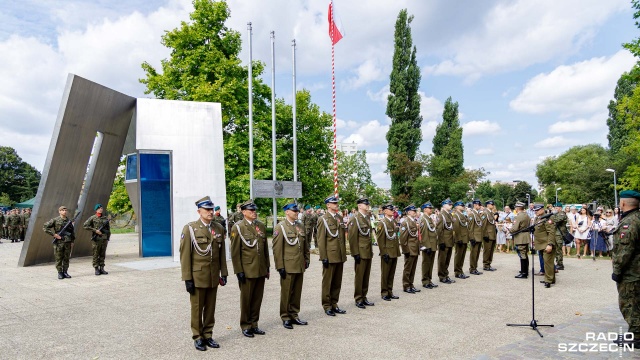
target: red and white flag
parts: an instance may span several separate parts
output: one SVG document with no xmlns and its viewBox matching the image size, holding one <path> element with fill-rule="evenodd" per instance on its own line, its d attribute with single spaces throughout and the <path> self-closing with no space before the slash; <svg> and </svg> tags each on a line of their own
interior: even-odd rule
<svg viewBox="0 0 640 360">
<path fill-rule="evenodd" d="M 328 17 L 329 27 L 329 35 L 333 46 L 337 43 L 343 38 L 344 34 L 344 30 L 343 30 L 341 22 L 337 16 L 332 1 L 331 1 L 329 5 Z"/>
</svg>

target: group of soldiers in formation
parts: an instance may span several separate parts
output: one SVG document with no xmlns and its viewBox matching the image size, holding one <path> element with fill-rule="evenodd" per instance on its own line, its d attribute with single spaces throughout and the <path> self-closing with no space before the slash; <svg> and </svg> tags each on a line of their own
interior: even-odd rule
<svg viewBox="0 0 640 360">
<path fill-rule="evenodd" d="M 20 210 L 16 208 L 4 212 L 0 211 L 0 238 L 3 239 L 9 240 L 13 243 L 24 241 L 31 214 L 31 209 L 29 208 L 23 209 L 20 213 Z M 1 239 L 0 243 L 2 243 Z"/>
</svg>

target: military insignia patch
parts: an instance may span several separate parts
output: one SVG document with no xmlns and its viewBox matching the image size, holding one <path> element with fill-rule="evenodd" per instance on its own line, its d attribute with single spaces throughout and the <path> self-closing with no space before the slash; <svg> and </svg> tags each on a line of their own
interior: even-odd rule
<svg viewBox="0 0 640 360">
<path fill-rule="evenodd" d="M 401 231 L 405 231 L 406 229 L 407 228 L 403 227 L 402 226 Z"/>
<path fill-rule="evenodd" d="M 627 229 L 630 227 L 628 225 L 624 225 L 623 228 L 623 229 Z"/>
<path fill-rule="evenodd" d="M 273 234 L 274 237 L 279 235 L 279 233 L 276 229 Z"/>
<path fill-rule="evenodd" d="M 181 234 L 181 239 L 185 238 L 184 237 L 184 234 Z"/>
<path fill-rule="evenodd" d="M 621 240 L 625 235 L 625 234 L 623 231 L 620 235 Z"/>
</svg>

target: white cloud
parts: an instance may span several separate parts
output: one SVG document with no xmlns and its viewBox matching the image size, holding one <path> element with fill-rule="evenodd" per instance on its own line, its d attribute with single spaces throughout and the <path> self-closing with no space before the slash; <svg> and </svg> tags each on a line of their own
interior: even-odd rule
<svg viewBox="0 0 640 360">
<path fill-rule="evenodd" d="M 378 120 L 373 120 L 363 124 L 359 124 L 359 128 L 353 133 L 345 138 L 343 141 L 348 143 L 355 142 L 358 146 L 360 148 L 379 145 L 386 145 L 386 136 L 389 126 L 381 124 Z"/>
<path fill-rule="evenodd" d="M 388 153 L 386 152 L 367 152 L 366 156 L 367 162 L 371 168 L 376 167 L 381 167 L 386 168 L 387 162 Z"/>
<path fill-rule="evenodd" d="M 496 151 L 492 148 L 479 148 L 481 149 L 477 149 L 474 153 L 476 155 L 493 155 L 495 152 Z"/>
<path fill-rule="evenodd" d="M 381 80 L 388 76 L 388 73 L 383 72 L 383 69 L 379 66 L 375 60 L 370 58 L 366 60 L 359 66 L 355 70 L 356 76 L 348 79 L 343 85 L 348 89 L 357 89 L 363 86 L 372 82 Z"/>
<path fill-rule="evenodd" d="M 367 90 L 367 96 L 368 96 L 370 100 L 383 103 L 386 107 L 387 100 L 390 93 L 390 88 L 388 84 L 384 86 L 380 89 L 380 90 L 374 93 L 369 90 Z"/>
<path fill-rule="evenodd" d="M 463 130 L 463 136 L 483 135 L 488 134 L 495 134 L 501 130 L 501 128 L 499 124 L 495 122 L 492 122 L 488 120 L 481 121 L 472 121 L 462 124 Z"/>
<path fill-rule="evenodd" d="M 555 136 L 548 138 L 544 139 L 534 144 L 534 147 L 538 148 L 547 149 L 560 148 L 569 146 L 575 144 L 575 140 L 571 139 L 567 139 L 562 136 Z"/>
<path fill-rule="evenodd" d="M 568 65 L 562 65 L 548 73 L 542 73 L 529 80 L 520 94 L 510 102 L 510 107 L 516 111 L 525 113 L 538 114 L 553 112 L 558 112 L 563 116 L 569 116 L 577 114 L 590 114 L 600 111 L 606 107 L 613 94 L 617 81 L 622 73 L 629 70 L 636 63 L 636 59 L 626 50 L 621 50 L 610 57 L 598 57 Z"/>
<path fill-rule="evenodd" d="M 440 122 L 442 119 L 442 115 L 444 108 L 444 104 L 439 100 L 433 97 L 428 96 L 423 92 L 419 90 L 419 94 L 421 99 L 420 112 L 423 118 L 423 121 L 432 122 Z"/>
<path fill-rule="evenodd" d="M 553 124 L 549 126 L 549 133 L 554 134 L 570 133 L 583 132 L 588 132 L 602 130 L 606 127 L 606 122 L 607 114 L 598 114 L 590 119 L 579 119 L 571 121 L 560 121 Z"/>
</svg>

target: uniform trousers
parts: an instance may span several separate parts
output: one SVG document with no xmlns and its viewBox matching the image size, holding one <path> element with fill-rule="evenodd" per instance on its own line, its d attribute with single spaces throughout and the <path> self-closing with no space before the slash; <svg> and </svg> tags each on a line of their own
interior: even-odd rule
<svg viewBox="0 0 640 360">
<path fill-rule="evenodd" d="M 71 247 L 72 243 L 70 242 L 62 242 L 58 241 L 57 243 L 53 245 L 56 268 L 58 272 L 63 272 L 68 270 L 69 266 L 69 260 L 71 251 Z"/>
<path fill-rule="evenodd" d="M 280 315 L 282 320 L 284 321 L 297 319 L 300 309 L 301 297 L 303 282 L 303 273 L 287 273 L 284 279 L 281 278 L 281 288 Z"/>
<path fill-rule="evenodd" d="M 354 290 L 354 298 L 356 303 L 362 302 L 368 299 L 367 298 L 369 283 L 372 259 L 361 259 L 359 264 L 354 262 L 355 271 Z"/>
<path fill-rule="evenodd" d="M 334 309 L 338 307 L 339 296 L 340 294 L 343 271 L 343 263 L 330 263 L 327 269 L 323 267 L 322 288 L 321 299 L 324 310 Z"/>
<path fill-rule="evenodd" d="M 436 253 L 435 251 L 431 251 L 428 255 L 424 250 L 422 253 L 422 267 L 421 265 L 422 271 L 422 285 L 426 285 L 432 282 L 432 276 Z"/>
<path fill-rule="evenodd" d="M 404 257 L 403 281 L 403 288 L 406 289 L 414 287 L 414 281 L 416 269 L 417 268 L 418 256 L 410 255 Z"/>
<path fill-rule="evenodd" d="M 397 265 L 397 258 L 390 258 L 388 263 L 383 260 L 381 262 L 381 297 L 389 296 L 389 297 L 393 295 L 393 285 L 395 273 Z"/>
<path fill-rule="evenodd" d="M 489 241 L 484 241 L 483 264 L 484 268 L 490 268 L 491 266 L 496 245 L 496 241 L 494 240 L 487 240 Z"/>
<path fill-rule="evenodd" d="M 619 296 L 619 307 L 623 317 L 629 326 L 628 332 L 633 333 L 635 341 L 640 341 L 640 281 L 635 281 L 633 282 L 622 282 L 617 284 L 617 288 Z"/>
<path fill-rule="evenodd" d="M 455 247 L 454 266 L 454 271 L 455 275 L 459 275 L 464 274 L 463 267 L 463 266 L 467 251 L 467 245 L 468 244 L 464 243 L 460 245 L 456 243 L 454 246 Z"/>
<path fill-rule="evenodd" d="M 240 326 L 242 330 L 245 330 L 258 327 L 258 323 L 260 314 L 260 310 L 263 297 L 265 281 L 265 277 L 251 278 L 246 278 L 244 283 L 240 282 L 240 305 L 241 309 L 240 320 Z"/>
<path fill-rule="evenodd" d="M 440 250 L 438 253 L 438 275 L 440 280 L 444 280 L 449 277 L 449 272 L 448 267 L 449 269 L 450 262 L 452 255 L 452 247 L 445 247 L 445 250 Z"/>
<path fill-rule="evenodd" d="M 557 266 L 563 267 L 563 255 L 562 248 L 564 245 L 564 240 L 562 236 L 563 235 L 560 235 L 556 234 L 555 239 L 556 243 L 555 248 L 556 252 L 555 257 Z"/>
<path fill-rule="evenodd" d="M 217 286 L 212 288 L 202 288 L 196 287 L 194 295 L 190 295 L 191 311 L 191 323 L 192 337 L 194 340 L 202 338 L 207 339 L 212 337 L 212 332 L 215 322 L 215 312 L 217 293 Z"/>
<path fill-rule="evenodd" d="M 554 259 L 556 255 L 556 247 L 554 246 L 550 253 L 545 252 L 547 251 L 542 250 L 543 256 L 545 275 L 545 282 L 551 283 L 555 283 L 555 274 Z"/>
<path fill-rule="evenodd" d="M 482 241 L 476 241 L 474 245 L 473 244 L 471 245 L 470 258 L 470 266 L 469 271 L 472 272 L 477 271 L 477 267 L 480 253 L 482 245 Z"/>
<path fill-rule="evenodd" d="M 94 268 L 101 266 L 105 266 L 105 261 L 106 251 L 108 243 L 108 240 L 104 239 L 97 239 L 94 241 L 92 241 L 92 247 L 93 255 L 92 264 Z"/>
</svg>

